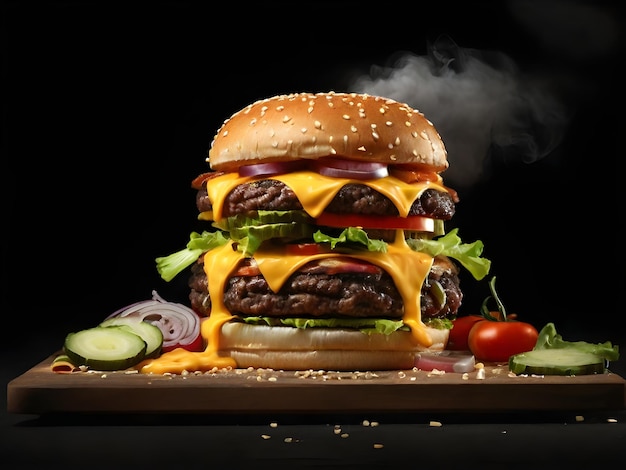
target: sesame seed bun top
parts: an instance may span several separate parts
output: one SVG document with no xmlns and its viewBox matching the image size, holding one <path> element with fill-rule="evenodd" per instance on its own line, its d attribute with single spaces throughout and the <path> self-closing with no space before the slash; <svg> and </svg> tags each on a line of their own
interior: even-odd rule
<svg viewBox="0 0 626 470">
<path fill-rule="evenodd" d="M 254 102 L 231 116 L 220 128 L 213 139 L 207 160 L 214 171 L 233 171 L 243 165 L 284 161 L 298 159 L 314 159 L 330 156 L 354 160 L 395 164 L 412 164 L 420 168 L 438 172 L 444 171 L 448 166 L 446 150 L 441 138 L 433 125 L 423 114 L 407 105 L 387 98 L 365 94 L 328 92 L 324 93 L 300 93 L 278 96 Z"/>
</svg>

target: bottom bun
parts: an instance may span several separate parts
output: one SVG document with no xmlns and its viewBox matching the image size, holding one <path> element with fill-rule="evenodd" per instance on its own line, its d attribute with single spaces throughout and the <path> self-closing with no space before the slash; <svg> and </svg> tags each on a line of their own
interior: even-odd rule
<svg viewBox="0 0 626 470">
<path fill-rule="evenodd" d="M 411 334 L 405 331 L 397 331 L 388 335 L 375 333 L 365 334 L 354 330 L 335 328 L 315 328 L 303 329 L 288 327 L 273 327 L 232 322 L 222 326 L 219 354 L 231 357 L 236 360 L 238 368 L 269 368 L 277 370 L 325 370 L 348 371 L 383 370 L 410 369 L 414 367 L 421 352 L 437 352 L 445 349 L 450 331 L 426 327 L 433 343 L 430 347 L 415 344 Z"/>
</svg>

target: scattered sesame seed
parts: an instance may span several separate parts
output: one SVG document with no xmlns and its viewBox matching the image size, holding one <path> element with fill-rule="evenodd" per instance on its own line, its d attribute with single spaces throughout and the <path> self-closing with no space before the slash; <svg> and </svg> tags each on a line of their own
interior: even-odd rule
<svg viewBox="0 0 626 470">
<path fill-rule="evenodd" d="M 584 421 L 584 417 L 580 415 L 577 415 L 575 418 L 576 422 L 580 422 Z"/>
<path fill-rule="evenodd" d="M 442 425 L 442 423 L 438 421 L 430 421 L 429 426 L 434 427 L 441 427 Z"/>
<path fill-rule="evenodd" d="M 263 434 L 261 435 L 262 439 L 267 440 L 271 438 L 271 436 L 266 434 Z"/>
<path fill-rule="evenodd" d="M 609 423 L 617 423 L 618 421 L 617 419 L 613 418 L 608 418 L 607 421 Z"/>
<path fill-rule="evenodd" d="M 279 427 L 278 426 L 278 423 L 276 422 L 271 422 L 270 425 L 270 427 L 275 428 Z"/>
<path fill-rule="evenodd" d="M 384 447 L 383 444 L 379 443 L 376 443 L 372 446 L 376 449 L 382 449 Z"/>
<path fill-rule="evenodd" d="M 342 438 L 347 438 L 349 437 L 349 433 L 343 433 L 339 436 Z"/>
</svg>

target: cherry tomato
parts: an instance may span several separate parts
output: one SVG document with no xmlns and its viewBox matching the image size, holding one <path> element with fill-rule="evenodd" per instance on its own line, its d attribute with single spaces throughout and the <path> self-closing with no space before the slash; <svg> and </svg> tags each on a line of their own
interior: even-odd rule
<svg viewBox="0 0 626 470">
<path fill-rule="evenodd" d="M 468 341 L 469 332 L 476 323 L 482 321 L 486 321 L 484 317 L 480 315 L 467 315 L 465 316 L 458 317 L 452 322 L 453 326 L 449 333 L 449 337 L 446 349 L 450 350 L 463 351 L 469 350 Z"/>
<path fill-rule="evenodd" d="M 434 232 L 434 219 L 422 216 L 410 216 L 406 217 L 392 216 L 382 216 L 351 214 L 336 214 L 327 212 L 323 212 L 316 220 L 317 225 L 336 227 L 359 227 L 375 229 L 401 229 L 424 232 Z"/>
<path fill-rule="evenodd" d="M 477 322 L 473 325 L 469 333 L 468 340 L 469 349 L 478 360 L 490 362 L 507 362 L 512 355 L 532 350 L 536 343 L 538 336 L 538 331 L 534 326 L 528 323 L 514 320 L 500 321 L 494 321 L 487 320 Z"/>
</svg>

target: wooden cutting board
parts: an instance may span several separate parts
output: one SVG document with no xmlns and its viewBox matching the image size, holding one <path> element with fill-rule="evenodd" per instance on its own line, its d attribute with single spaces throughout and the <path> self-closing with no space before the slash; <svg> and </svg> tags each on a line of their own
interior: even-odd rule
<svg viewBox="0 0 626 470">
<path fill-rule="evenodd" d="M 58 413 L 245 413 L 396 412 L 470 412 L 561 411 L 620 410 L 625 408 L 626 381 L 618 375 L 611 373 L 583 376 L 511 376 L 506 366 L 486 366 L 484 377 L 478 373 L 434 373 L 420 370 L 363 372 L 240 370 L 182 375 L 150 375 L 122 372 L 79 372 L 64 374 L 52 372 L 50 366 L 54 355 L 8 383 L 7 391 L 8 411 L 12 413 L 37 414 Z"/>
</svg>

